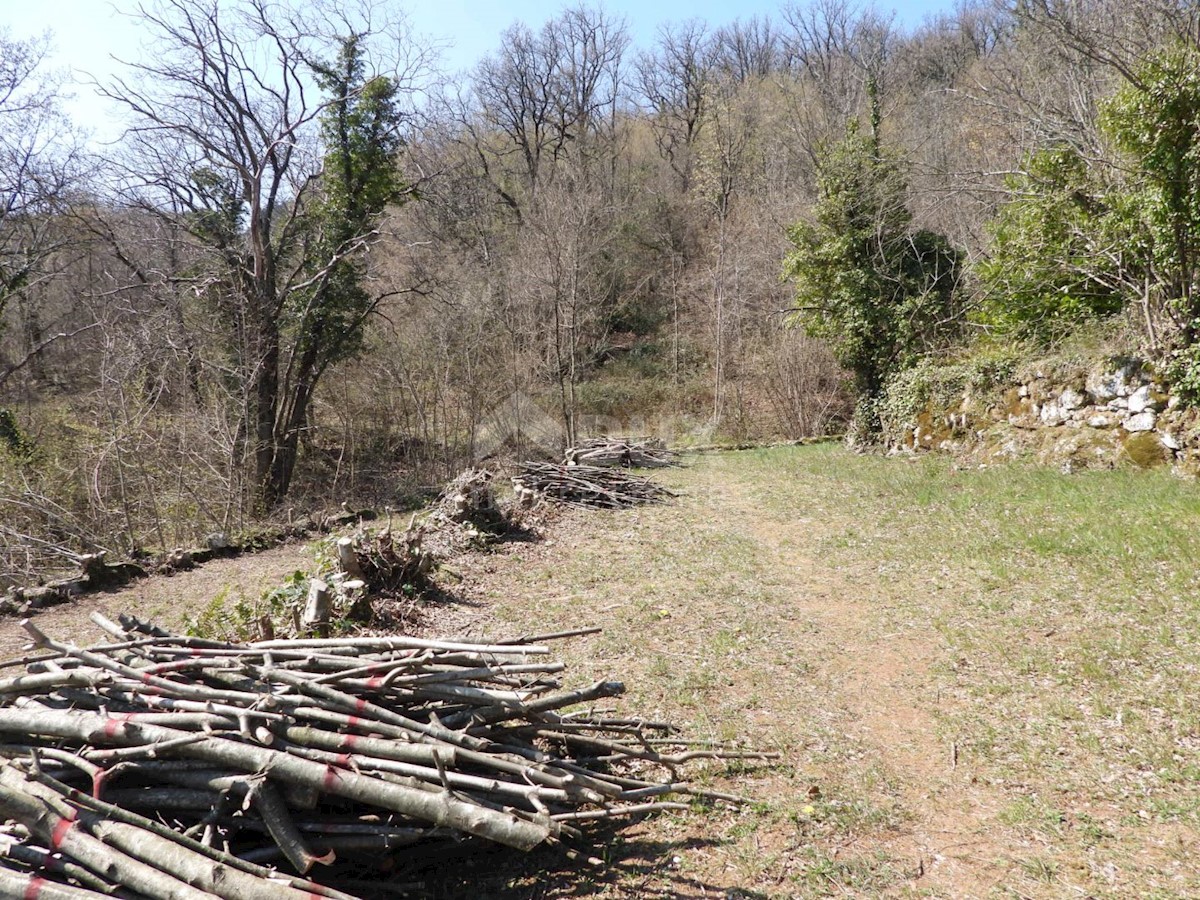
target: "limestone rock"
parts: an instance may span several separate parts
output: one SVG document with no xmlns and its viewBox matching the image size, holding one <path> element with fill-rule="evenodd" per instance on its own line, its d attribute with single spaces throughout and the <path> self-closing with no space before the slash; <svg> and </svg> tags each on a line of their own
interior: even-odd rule
<svg viewBox="0 0 1200 900">
<path fill-rule="evenodd" d="M 1154 390 L 1153 385 L 1143 385 L 1131 394 L 1128 399 L 1128 407 L 1131 413 L 1137 414 L 1147 411 L 1159 412 L 1163 405 L 1163 396 Z"/>
<path fill-rule="evenodd" d="M 1069 461 L 1071 471 L 1100 467 L 1112 467 L 1120 451 L 1120 441 L 1114 432 L 1099 432 L 1081 429 L 1067 433 L 1059 431 L 1046 434 L 1037 458 L 1043 464 L 1060 466 Z"/>
<path fill-rule="evenodd" d="M 1119 397 L 1129 396 L 1135 389 L 1135 380 L 1138 375 L 1139 368 L 1134 362 L 1128 362 L 1112 370 L 1098 369 L 1091 372 L 1087 377 L 1085 384 L 1086 391 L 1098 402 L 1107 402 Z"/>
<path fill-rule="evenodd" d="M 1133 433 L 1149 432 L 1154 429 L 1156 423 L 1157 417 L 1153 411 L 1148 410 L 1130 416 L 1122 423 L 1122 427 L 1127 431 Z"/>
<path fill-rule="evenodd" d="M 1066 388 L 1059 397 L 1058 404 L 1061 409 L 1067 411 L 1073 411 L 1082 407 L 1085 402 L 1085 398 L 1084 394 L 1071 388 Z"/>
<path fill-rule="evenodd" d="M 1051 427 L 1060 425 L 1067 419 L 1067 412 L 1056 402 L 1052 401 L 1042 405 L 1040 413 L 1040 417 L 1043 424 Z"/>
<path fill-rule="evenodd" d="M 1103 413 L 1098 413 L 1087 418 L 1087 425 L 1092 428 L 1103 429 L 1109 428 L 1116 424 L 1117 420 L 1114 416 Z"/>
<path fill-rule="evenodd" d="M 1140 468 L 1149 468 L 1164 464 L 1170 461 L 1173 455 L 1162 443 L 1157 435 L 1146 432 L 1133 435 L 1126 441 L 1122 451 L 1122 459 Z"/>
</svg>

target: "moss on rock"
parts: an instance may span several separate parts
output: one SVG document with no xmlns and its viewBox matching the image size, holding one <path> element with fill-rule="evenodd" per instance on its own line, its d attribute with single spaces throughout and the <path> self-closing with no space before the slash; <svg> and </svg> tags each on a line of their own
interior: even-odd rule
<svg viewBox="0 0 1200 900">
<path fill-rule="evenodd" d="M 1120 460 L 1140 468 L 1151 468 L 1166 464 L 1172 460 L 1172 453 L 1162 442 L 1157 434 L 1153 432 L 1145 432 L 1131 435 L 1123 444 Z"/>
</svg>

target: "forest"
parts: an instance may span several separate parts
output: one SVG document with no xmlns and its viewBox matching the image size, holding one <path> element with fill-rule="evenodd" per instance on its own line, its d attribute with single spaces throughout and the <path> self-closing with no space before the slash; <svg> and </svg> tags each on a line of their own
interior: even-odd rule
<svg viewBox="0 0 1200 900">
<path fill-rule="evenodd" d="M 879 400 L 895 375 L 921 362 L 1102 340 L 1153 356 L 1182 395 L 1200 401 L 1200 11 L 1192 0 L 970 0 L 909 30 L 879 9 L 842 0 L 786 1 L 772 18 L 668 23 L 649 46 L 634 45 L 627 24 L 598 5 L 569 5 L 546 23 L 515 23 L 472 69 L 450 77 L 405 26 L 400 3 L 314 4 L 239 0 L 157 0 L 138 14 L 152 50 L 94 89 L 123 112 L 124 138 L 96 146 L 64 113 L 65 77 L 45 61 L 51 37 L 0 33 L 0 581 L 19 582 L 98 550 L 135 557 L 337 503 L 396 506 L 472 463 L 555 451 L 592 433 L 653 434 L 677 444 L 789 439 L 847 432 L 864 445 L 879 437 Z"/>
</svg>

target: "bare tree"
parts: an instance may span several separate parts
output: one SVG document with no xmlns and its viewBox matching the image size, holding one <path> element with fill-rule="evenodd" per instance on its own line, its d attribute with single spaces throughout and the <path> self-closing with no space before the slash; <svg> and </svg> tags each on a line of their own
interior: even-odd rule
<svg viewBox="0 0 1200 900">
<path fill-rule="evenodd" d="M 686 193 L 690 187 L 694 162 L 694 146 L 702 130 L 712 72 L 712 39 L 702 21 L 693 19 L 678 25 L 667 25 L 660 30 L 657 45 L 652 51 L 642 54 L 637 61 L 637 88 L 646 106 L 659 152 L 679 178 L 681 192 Z"/>
<path fill-rule="evenodd" d="M 1171 40 L 1200 45 L 1200 8 L 1191 0 L 1013 0 L 1009 8 L 1018 20 L 1033 28 L 1052 35 L 1060 52 L 1073 54 L 1117 71 L 1123 79 L 1138 86 L 1137 64 L 1146 53 Z"/>
<path fill-rule="evenodd" d="M 60 216 L 82 174 L 78 137 L 60 109 L 61 81 L 45 69 L 48 37 L 19 40 L 0 30 L 0 318 L 15 303 L 23 325 L 24 339 L 12 359 L 0 362 L 0 384 L 56 342 L 78 333 L 88 323 L 77 323 L 57 332 L 47 333 L 37 307 L 39 292 L 63 271 L 73 237 Z"/>
<path fill-rule="evenodd" d="M 598 9 L 579 5 L 567 9 L 535 33 L 524 24 L 515 24 L 504 33 L 501 51 L 482 60 L 472 75 L 473 101 L 457 105 L 464 135 L 473 145 L 478 162 L 488 174 L 505 204 L 519 213 L 524 201 L 505 185 L 505 172 L 515 168 L 506 164 L 506 157 L 515 156 L 524 191 L 532 198 L 542 183 L 553 179 L 555 163 L 569 155 L 587 155 L 597 134 L 612 135 L 619 106 L 623 61 L 629 42 L 626 25 Z"/>
<path fill-rule="evenodd" d="M 776 24 L 769 18 L 754 16 L 746 20 L 738 20 L 717 30 L 714 36 L 713 63 L 724 77 L 739 83 L 765 78 L 777 71 L 782 64 L 781 45 Z"/>
<path fill-rule="evenodd" d="M 315 389 L 329 367 L 357 352 L 363 325 L 383 296 L 367 283 L 366 252 L 384 236 L 379 228 L 384 207 L 407 194 L 395 171 L 405 118 L 400 106 L 422 62 L 398 21 L 383 19 L 369 2 L 334 10 L 256 0 L 229 3 L 164 0 L 138 14 L 157 37 L 155 57 L 128 65 L 132 74 L 105 87 L 104 94 L 126 107 L 131 123 L 124 142 L 122 201 L 181 230 L 201 253 L 201 263 L 171 274 L 171 283 L 186 285 L 226 326 L 227 364 L 242 411 L 243 431 L 259 505 L 268 508 L 287 493 Z"/>
<path fill-rule="evenodd" d="M 794 129 L 813 165 L 826 145 L 841 138 L 848 122 L 867 113 L 869 87 L 882 96 L 887 94 L 888 68 L 895 36 L 891 21 L 868 8 L 864 10 L 845 0 L 818 0 L 806 6 L 789 5 L 784 8 L 783 16 L 788 26 L 784 39 L 785 53 L 790 69 L 798 80 L 792 105 Z"/>
</svg>

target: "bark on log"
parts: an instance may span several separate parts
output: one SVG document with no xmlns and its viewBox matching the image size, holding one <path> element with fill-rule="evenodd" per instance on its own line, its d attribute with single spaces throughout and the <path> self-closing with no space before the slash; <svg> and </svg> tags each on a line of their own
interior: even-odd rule
<svg viewBox="0 0 1200 900">
<path fill-rule="evenodd" d="M 246 773 L 264 772 L 273 778 L 396 812 L 436 825 L 446 826 L 522 850 L 530 850 L 557 831 L 548 821 L 538 822 L 459 800 L 447 791 L 434 795 L 343 769 L 304 760 L 276 750 L 243 744 L 214 735 L 209 741 L 177 747 L 178 755 L 236 769 Z M 100 742 L 139 745 L 178 739 L 189 734 L 175 729 L 129 723 L 97 713 L 43 711 L 34 713 L 13 709 L 0 709 L 0 732 L 63 737 L 90 743 Z"/>
<path fill-rule="evenodd" d="M 332 605 L 332 595 L 326 582 L 318 578 L 313 578 L 310 582 L 306 603 L 302 619 L 302 625 L 305 630 L 315 630 L 319 638 L 328 638 Z"/>
</svg>

